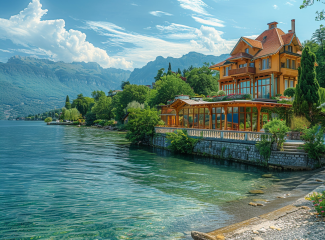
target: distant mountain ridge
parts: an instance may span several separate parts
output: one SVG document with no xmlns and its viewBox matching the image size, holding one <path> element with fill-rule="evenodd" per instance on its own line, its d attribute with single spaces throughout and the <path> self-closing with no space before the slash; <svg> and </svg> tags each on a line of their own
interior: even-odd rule
<svg viewBox="0 0 325 240">
<path fill-rule="evenodd" d="M 155 81 L 154 78 L 156 76 L 159 69 L 165 68 L 166 73 L 168 68 L 169 62 L 171 63 L 172 71 L 177 72 L 179 67 L 183 72 L 184 67 L 186 69 L 192 65 L 194 67 L 201 67 L 206 62 L 215 64 L 225 60 L 231 55 L 227 54 L 223 54 L 219 56 L 206 55 L 199 53 L 194 52 L 190 52 L 184 55 L 180 58 L 176 58 L 170 57 L 164 58 L 160 56 L 153 61 L 147 63 L 144 67 L 140 68 L 135 68 L 131 74 L 128 80 L 131 84 L 147 85 L 151 85 Z"/>
<path fill-rule="evenodd" d="M 0 63 L 0 119 L 5 119 L 10 116 L 15 117 L 41 113 L 56 108 L 61 108 L 64 104 L 66 95 L 70 95 L 70 99 L 76 98 L 77 94 L 81 93 L 86 96 L 90 96 L 92 91 L 97 90 L 106 91 L 120 89 L 121 82 L 128 80 L 133 84 L 146 85 L 151 85 L 159 69 L 165 68 L 166 72 L 170 61 L 172 69 L 175 73 L 179 67 L 182 70 L 191 66 L 196 67 L 201 67 L 205 62 L 216 63 L 223 61 L 230 56 L 227 53 L 219 56 L 206 55 L 194 52 L 191 52 L 179 58 L 168 57 L 164 58 L 160 56 L 150 62 L 140 69 L 136 68 L 133 72 L 126 70 L 111 68 L 104 69 L 97 63 L 74 62 L 72 63 L 56 62 L 46 59 L 39 59 L 31 57 L 25 57 L 15 56 L 9 59 L 7 63 Z"/>
<path fill-rule="evenodd" d="M 86 96 L 90 96 L 91 92 L 95 90 L 100 90 L 107 92 L 110 90 L 119 89 L 122 81 L 126 81 L 132 71 L 111 68 L 103 69 L 99 64 L 95 63 L 74 62 L 72 63 L 56 62 L 45 59 L 40 59 L 28 57 L 15 56 L 9 59 L 7 63 L 0 63 L 0 120 L 12 116 L 35 114 L 40 113 L 55 108 L 59 108 L 64 106 L 65 95 L 69 95 L 71 99 L 76 98 L 77 94 L 82 93 Z"/>
</svg>

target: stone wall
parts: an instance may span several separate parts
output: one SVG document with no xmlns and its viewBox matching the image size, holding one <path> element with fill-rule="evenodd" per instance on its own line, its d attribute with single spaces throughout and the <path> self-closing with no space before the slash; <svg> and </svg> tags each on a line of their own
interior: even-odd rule
<svg viewBox="0 0 325 240">
<path fill-rule="evenodd" d="M 215 139 L 203 139 L 195 146 L 194 150 L 194 154 L 237 161 L 248 163 L 250 164 L 266 166 L 266 162 L 262 156 L 259 153 L 255 146 L 255 142 L 248 142 L 242 141 L 241 143 L 237 142 L 226 141 L 222 141 Z M 306 153 L 295 153 L 287 152 L 273 151 L 268 162 L 269 165 L 283 168 L 288 169 L 298 169 L 302 170 L 315 168 L 317 161 L 308 158 Z M 164 134 L 160 134 L 160 135 L 154 138 L 152 142 L 154 147 L 166 148 L 170 145 Z"/>
</svg>

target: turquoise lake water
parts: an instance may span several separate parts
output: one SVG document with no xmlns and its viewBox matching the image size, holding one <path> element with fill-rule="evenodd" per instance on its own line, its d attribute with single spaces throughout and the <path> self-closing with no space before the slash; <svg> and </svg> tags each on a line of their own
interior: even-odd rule
<svg viewBox="0 0 325 240">
<path fill-rule="evenodd" d="M 203 158 L 190 156 L 173 155 L 159 149 L 140 147 L 133 147 L 124 139 L 124 135 L 99 129 L 64 126 L 48 126 L 42 122 L 0 121 L 0 239 L 185 239 L 190 239 L 190 230 L 209 231 L 224 226 L 226 222 L 235 217 L 221 209 L 227 201 L 236 200 L 246 197 L 249 190 L 261 184 L 268 186 L 272 184 L 269 180 L 260 178 L 264 172 L 257 168 L 240 165 L 222 164 L 218 165 L 206 163 Z"/>
</svg>

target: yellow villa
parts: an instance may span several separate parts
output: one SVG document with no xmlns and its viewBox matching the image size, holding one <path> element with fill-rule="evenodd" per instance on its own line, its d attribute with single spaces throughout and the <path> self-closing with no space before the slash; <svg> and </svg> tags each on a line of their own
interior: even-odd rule
<svg viewBox="0 0 325 240">
<path fill-rule="evenodd" d="M 177 96 L 174 101 L 167 105 L 161 106 L 161 119 L 165 122 L 165 126 L 175 128 L 222 130 L 229 131 L 259 132 L 263 127 L 269 118 L 268 113 L 262 111 L 266 108 L 282 107 L 288 108 L 292 105 L 276 103 L 278 101 L 271 99 L 278 94 L 282 94 L 287 88 L 297 86 L 298 68 L 300 66 L 302 46 L 295 32 L 295 20 L 291 20 L 291 29 L 287 34 L 277 27 L 278 22 L 272 22 L 267 24 L 267 29 L 255 39 L 250 39 L 245 37 L 241 37 L 231 52 L 229 59 L 209 67 L 220 72 L 219 89 L 225 91 L 227 95 L 239 95 L 250 94 L 252 99 L 207 102 L 199 98 L 194 98 L 190 99 L 189 96 Z"/>
</svg>

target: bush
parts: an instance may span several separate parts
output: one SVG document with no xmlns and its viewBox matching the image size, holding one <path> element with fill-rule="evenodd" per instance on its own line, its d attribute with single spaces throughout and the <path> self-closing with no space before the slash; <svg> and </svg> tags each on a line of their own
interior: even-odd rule
<svg viewBox="0 0 325 240">
<path fill-rule="evenodd" d="M 313 205 L 319 216 L 325 217 L 325 191 L 321 192 L 323 193 L 319 193 L 315 192 L 306 197 L 305 199 L 313 202 Z"/>
<path fill-rule="evenodd" d="M 321 162 L 320 159 L 321 155 L 325 152 L 325 149 L 323 135 L 323 129 L 319 127 L 321 126 L 315 125 L 314 127 L 307 129 L 303 130 L 303 134 L 301 137 L 304 141 L 305 139 L 305 144 L 303 145 L 303 149 L 308 153 L 308 157 L 312 159 L 318 160 L 319 167 L 321 166 Z"/>
<path fill-rule="evenodd" d="M 281 151 L 283 150 L 283 143 L 285 142 L 285 138 L 286 134 L 290 129 L 290 128 L 286 126 L 286 122 L 281 119 L 274 118 L 266 124 L 264 125 L 264 129 L 272 134 L 272 142 L 276 142 L 277 146 L 277 149 Z"/>
<path fill-rule="evenodd" d="M 126 134 L 126 138 L 132 142 L 133 143 L 139 143 L 144 141 L 148 141 L 150 138 L 154 136 L 155 132 L 155 126 L 160 125 L 164 125 L 164 123 L 161 119 L 158 111 L 154 109 L 147 108 L 143 110 L 139 109 L 128 109 L 129 113 L 128 118 L 129 120 L 127 124 L 128 133 Z"/>
<path fill-rule="evenodd" d="M 293 97 L 294 97 L 296 89 L 295 91 L 295 88 L 287 88 L 284 92 L 284 96 Z"/>
<path fill-rule="evenodd" d="M 73 121 L 73 125 L 79 125 L 80 124 L 79 121 Z"/>
<path fill-rule="evenodd" d="M 310 127 L 310 122 L 303 116 L 296 116 L 291 119 L 291 130 L 300 132 L 304 130 L 309 127 Z"/>
<path fill-rule="evenodd" d="M 170 142 L 170 146 L 168 147 L 171 151 L 176 152 L 190 154 L 193 152 L 195 146 L 200 140 L 201 139 L 190 138 L 188 135 L 186 130 L 176 130 L 176 134 L 175 132 L 169 133 L 167 133 L 167 138 Z"/>
<path fill-rule="evenodd" d="M 222 90 L 220 90 L 217 92 L 217 96 L 226 96 L 226 92 Z"/>
<path fill-rule="evenodd" d="M 272 141 L 269 141 L 265 135 L 262 135 L 262 137 L 261 141 L 256 143 L 256 145 L 255 145 L 259 152 L 261 156 L 265 159 L 266 163 L 267 166 L 268 162 L 268 161 L 271 155 Z"/>
<path fill-rule="evenodd" d="M 44 121 L 47 123 L 52 122 L 52 118 L 51 117 L 47 117 Z"/>
</svg>

